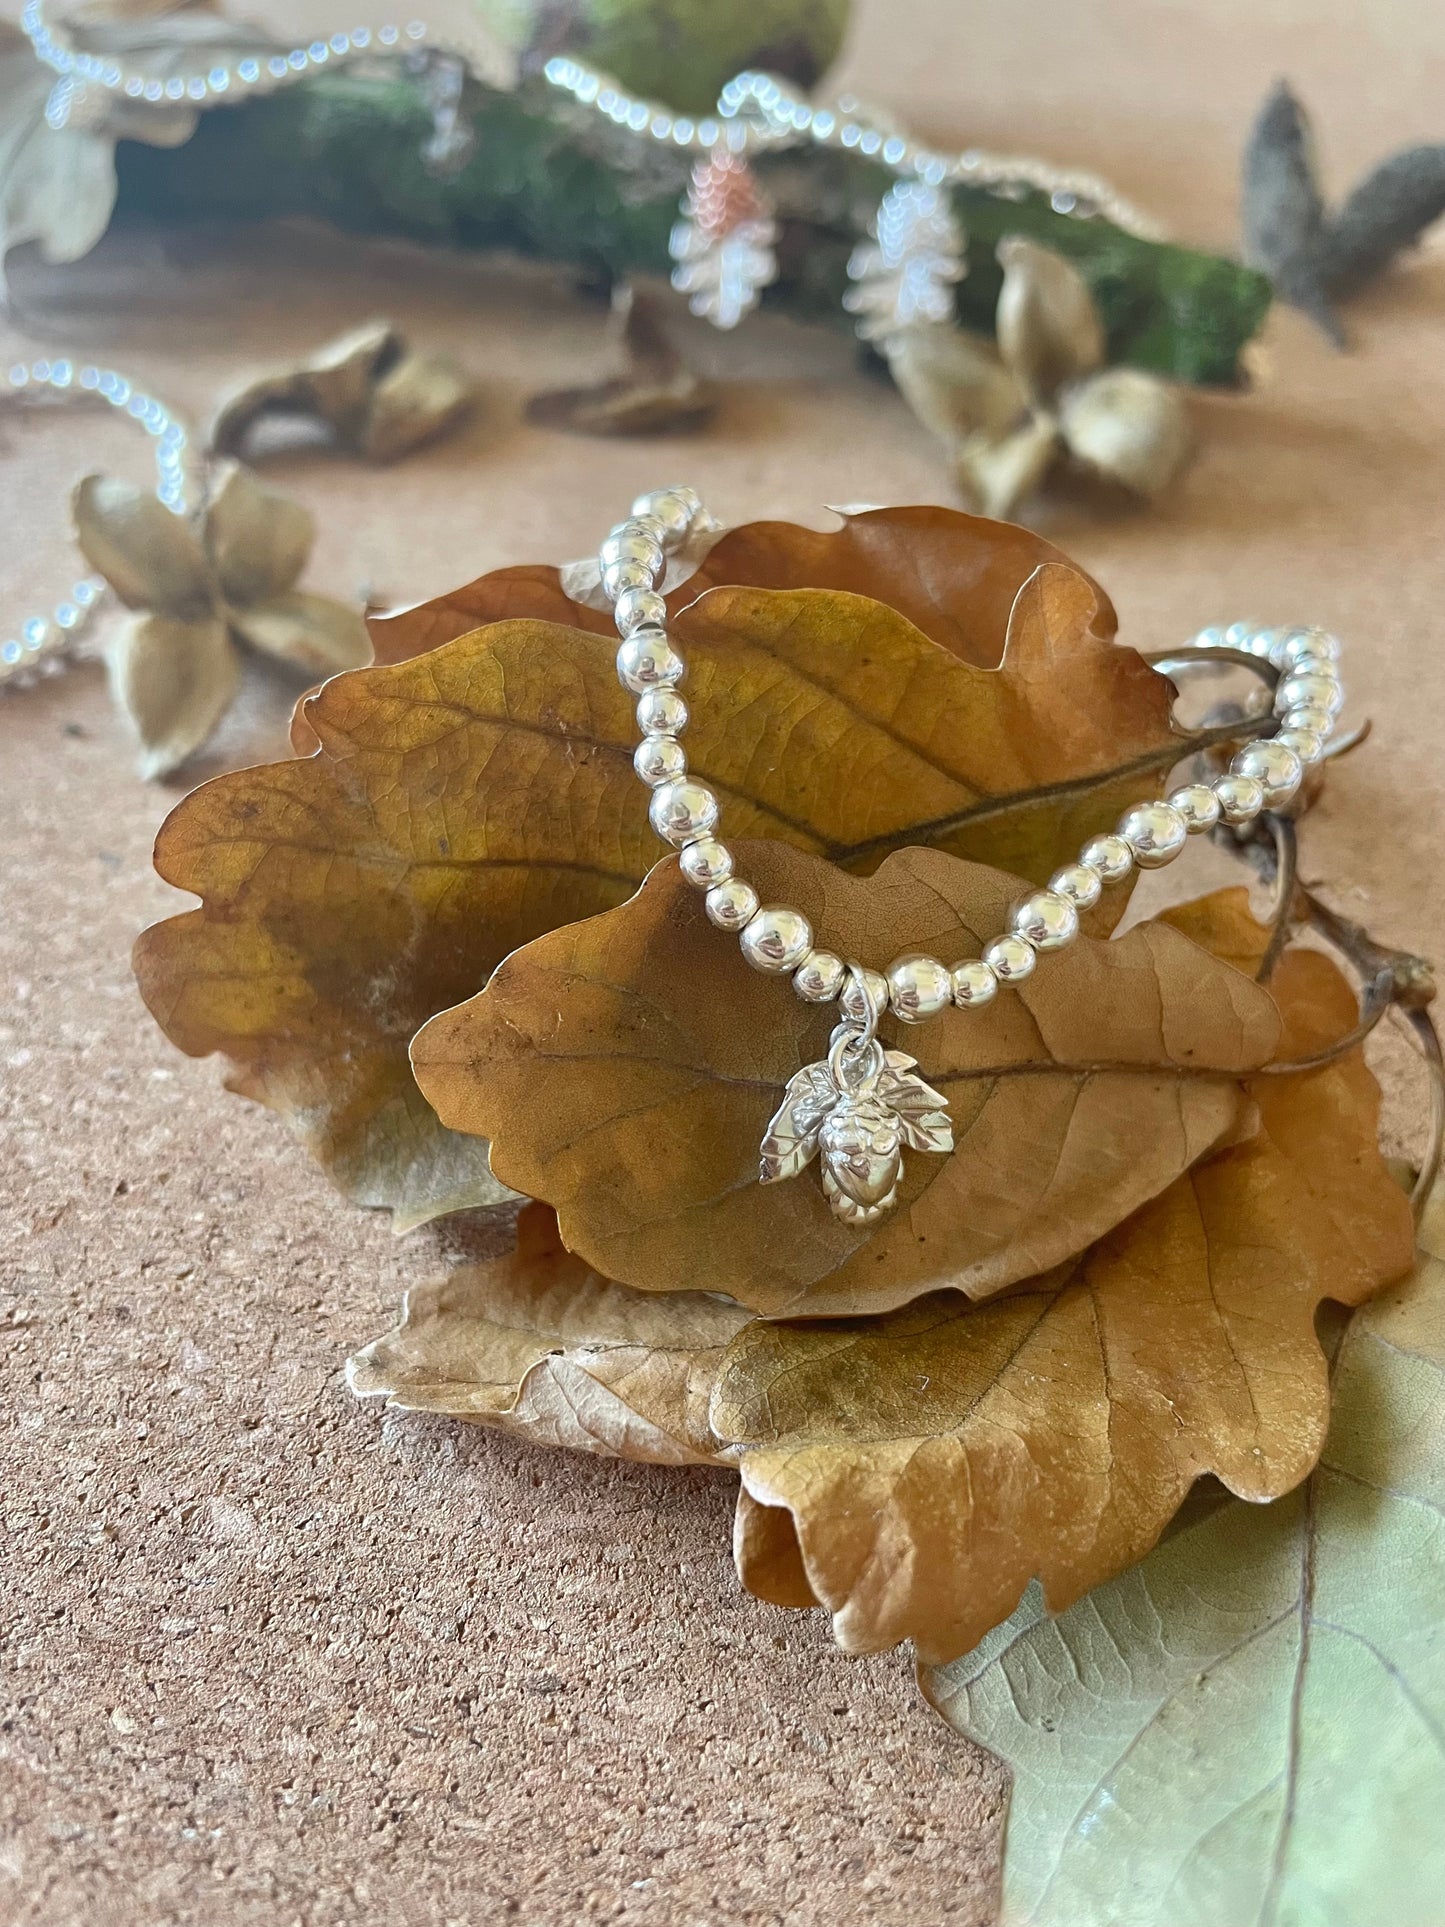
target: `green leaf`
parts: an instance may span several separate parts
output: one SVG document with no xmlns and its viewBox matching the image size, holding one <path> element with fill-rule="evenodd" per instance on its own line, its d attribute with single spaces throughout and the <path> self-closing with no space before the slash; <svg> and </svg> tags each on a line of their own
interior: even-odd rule
<svg viewBox="0 0 1445 1927">
<path fill-rule="evenodd" d="M 998 1752 L 1015 1770 L 1004 1876 L 1006 1927 L 1439 1927 L 1445 1890 L 1445 1189 L 1427 1213 L 1417 1274 L 1355 1316 L 1337 1358 L 1332 1426 L 1320 1467 L 1301 1490 L 1269 1506 L 1201 1505 L 1143 1563 L 1050 1620 L 1033 1588 L 1014 1616 L 968 1657 L 923 1676 L 924 1690 L 952 1727 Z"/>
</svg>

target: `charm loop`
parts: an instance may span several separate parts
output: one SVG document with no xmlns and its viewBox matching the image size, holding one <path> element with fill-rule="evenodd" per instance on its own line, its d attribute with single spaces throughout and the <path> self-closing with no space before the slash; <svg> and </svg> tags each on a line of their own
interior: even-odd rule
<svg viewBox="0 0 1445 1927">
<path fill-rule="evenodd" d="M 850 1025 L 840 1025 L 834 1031 L 826 1061 L 828 1071 L 838 1090 L 856 1098 L 867 1096 L 873 1092 L 886 1066 L 886 1058 L 882 1046 L 865 1031 L 856 1030 Z"/>
</svg>

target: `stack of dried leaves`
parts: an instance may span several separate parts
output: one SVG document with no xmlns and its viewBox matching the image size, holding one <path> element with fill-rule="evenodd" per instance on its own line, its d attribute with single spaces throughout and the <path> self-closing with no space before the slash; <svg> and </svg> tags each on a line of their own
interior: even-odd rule
<svg viewBox="0 0 1445 1927">
<path fill-rule="evenodd" d="M 957 1149 L 908 1165 L 902 1208 L 873 1228 L 839 1224 L 816 1186 L 757 1186 L 758 1135 L 792 1074 L 823 1049 L 831 1018 L 750 971 L 652 840 L 632 769 L 632 700 L 615 683 L 607 614 L 569 598 L 557 570 L 525 566 L 376 625 L 379 666 L 335 678 L 304 703 L 297 761 L 222 777 L 183 802 L 160 835 L 158 867 L 202 905 L 145 933 L 136 956 L 146 1002 L 183 1050 L 226 1055 L 235 1088 L 280 1110 L 353 1198 L 392 1207 L 401 1228 L 524 1193 L 514 1247 L 412 1292 L 402 1324 L 352 1361 L 355 1390 L 542 1440 L 651 1462 L 712 1462 L 739 1475 L 735 1557 L 745 1586 L 779 1605 L 826 1607 L 842 1644 L 860 1652 L 911 1639 L 925 1661 L 952 1662 L 1012 1611 L 1034 1578 L 1055 1612 L 1143 1558 L 1203 1475 L 1254 1501 L 1281 1495 L 1309 1475 L 1325 1437 L 1329 1379 L 1314 1320 L 1322 1299 L 1357 1306 L 1410 1265 L 1411 1211 L 1376 1147 L 1378 1091 L 1358 1048 L 1354 994 L 1323 953 L 1273 941 L 1236 888 L 1115 935 L 1104 916 L 1015 996 L 908 1033 L 924 1076 L 950 1097 Z M 840 951 L 877 967 L 907 948 L 963 956 L 1000 928 L 1022 877 L 1039 880 L 1226 729 L 1178 730 L 1164 679 L 1114 640 L 1114 614 L 1099 588 L 1034 535 L 941 509 L 857 513 L 828 535 L 765 522 L 722 534 L 668 598 L 692 678 L 691 761 L 720 795 L 761 892 L 799 905 Z"/>
</svg>

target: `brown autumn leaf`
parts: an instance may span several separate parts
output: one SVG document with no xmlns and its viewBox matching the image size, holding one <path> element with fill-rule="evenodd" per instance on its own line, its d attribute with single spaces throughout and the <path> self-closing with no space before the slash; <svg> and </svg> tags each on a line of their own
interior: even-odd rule
<svg viewBox="0 0 1445 1927">
<path fill-rule="evenodd" d="M 719 1448 L 707 1424 L 708 1401 L 723 1348 L 749 1318 L 746 1311 L 694 1292 L 663 1298 L 631 1291 L 601 1277 L 562 1247 L 554 1213 L 534 1203 L 520 1213 L 516 1248 L 491 1261 L 459 1267 L 407 1295 L 400 1326 L 351 1358 L 347 1382 L 360 1397 L 385 1396 L 393 1408 L 465 1418 L 540 1442 L 655 1463 L 716 1462 Z"/>
<path fill-rule="evenodd" d="M 161 874 L 202 898 L 202 908 L 146 932 L 135 955 L 143 995 L 172 1040 L 194 1056 L 220 1050 L 231 1062 L 233 1087 L 280 1110 L 353 1198 L 395 1209 L 398 1228 L 507 1195 L 488 1172 L 485 1145 L 442 1127 L 415 1087 L 406 1044 L 427 1018 L 479 991 L 502 956 L 547 931 L 622 903 L 661 853 L 633 770 L 634 716 L 607 649 L 581 628 L 517 620 L 489 626 L 424 657 L 331 680 L 305 707 L 318 750 L 310 759 L 223 776 L 185 800 L 164 826 L 156 851 Z M 1037 570 L 1014 597 L 1003 664 L 983 670 L 932 642 L 899 614 L 859 595 L 720 588 L 688 607 L 674 625 L 691 663 L 691 761 L 725 798 L 731 830 L 798 843 L 862 870 L 902 843 L 934 842 L 1040 878 L 1157 781 L 1190 742 L 1170 730 L 1167 686 L 1133 653 L 1116 648 L 1089 580 L 1057 562 Z M 904 545 L 883 523 L 869 537 L 884 554 Z"/>
<path fill-rule="evenodd" d="M 912 1638 L 924 1663 L 947 1663 L 1008 1615 L 1034 1576 L 1055 1612 L 1145 1555 L 1198 1477 L 1211 1473 L 1246 1500 L 1274 1498 L 1305 1478 L 1321 1448 L 1328 1414 L 1328 1377 L 1313 1318 L 1323 1297 L 1355 1305 L 1409 1269 L 1414 1237 L 1408 1206 L 1377 1149 L 1378 1090 L 1358 1050 L 1321 1072 L 1255 1079 L 1260 1132 L 1211 1156 L 1061 1272 L 980 1307 L 940 1293 L 879 1319 L 745 1326 L 719 1368 L 710 1414 L 715 1434 L 737 1447 L 743 1492 L 735 1547 L 744 1584 L 777 1604 L 823 1603 L 844 1648 L 873 1651 Z M 1349 1029 L 1354 997 L 1327 958 L 1290 952 L 1275 977 L 1293 1054 L 1303 1054 Z"/>
<path fill-rule="evenodd" d="M 863 594 L 888 604 L 929 638 L 981 668 L 999 664 L 1015 598 L 1037 568 L 1050 562 L 1074 566 L 1062 551 L 1027 529 L 936 506 L 909 506 L 845 513 L 837 530 L 815 531 L 777 520 L 743 524 L 722 534 L 696 571 L 666 596 L 673 616 L 709 588 L 725 585 L 786 589 L 826 588 Z M 525 617 L 570 624 L 610 638 L 615 631 L 608 611 L 580 606 L 565 595 L 559 570 L 547 565 L 526 565 L 495 570 L 464 586 L 409 609 L 369 618 L 378 663 L 403 661 L 496 620 Z M 1117 624 L 1112 605 L 1097 584 L 1091 584 L 1097 599 L 1095 626 L 1103 638 L 1112 640 Z"/>
<path fill-rule="evenodd" d="M 606 1275 L 640 1289 L 720 1291 L 762 1313 L 822 1316 L 886 1310 L 945 1285 L 980 1299 L 1073 1256 L 1171 1183 L 1239 1121 L 1240 1077 L 1270 1060 L 1279 1022 L 1269 993 L 1171 928 L 1148 924 L 1111 943 L 1086 938 L 1046 961 L 1032 980 L 982 1011 L 950 1011 L 915 1029 L 891 1026 L 951 1108 L 956 1150 L 905 1159 L 900 1208 L 870 1228 L 836 1220 L 812 1172 L 768 1187 L 758 1185 L 758 1143 L 793 1074 L 825 1054 L 834 1012 L 799 1002 L 776 979 L 758 975 L 712 927 L 674 862 L 667 863 L 620 909 L 556 931 L 507 957 L 480 996 L 431 1020 L 411 1051 L 420 1087 L 447 1126 L 491 1138 L 493 1171 L 505 1182 L 556 1207 L 567 1244 Z M 912 949 L 953 961 L 975 955 L 1005 924 L 1018 879 L 935 851 L 897 851 L 866 881 L 777 842 L 742 847 L 738 863 L 764 899 L 796 905 L 838 951 L 876 969 Z"/>
</svg>

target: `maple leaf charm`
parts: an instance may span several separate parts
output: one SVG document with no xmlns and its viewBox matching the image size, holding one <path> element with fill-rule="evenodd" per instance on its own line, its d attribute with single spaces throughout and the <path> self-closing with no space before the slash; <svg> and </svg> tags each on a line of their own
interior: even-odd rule
<svg viewBox="0 0 1445 1927">
<path fill-rule="evenodd" d="M 896 1204 L 904 1148 L 947 1154 L 954 1146 L 946 1099 L 915 1073 L 915 1059 L 839 1027 L 826 1060 L 805 1066 L 789 1081 L 783 1102 L 769 1124 L 761 1146 L 760 1183 L 770 1183 L 793 1177 L 819 1156 L 823 1188 L 834 1214 L 846 1224 L 872 1225 Z"/>
</svg>

